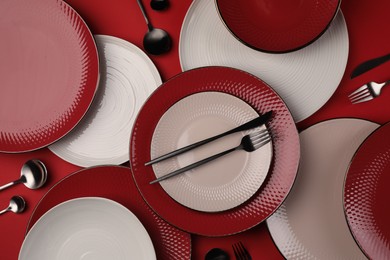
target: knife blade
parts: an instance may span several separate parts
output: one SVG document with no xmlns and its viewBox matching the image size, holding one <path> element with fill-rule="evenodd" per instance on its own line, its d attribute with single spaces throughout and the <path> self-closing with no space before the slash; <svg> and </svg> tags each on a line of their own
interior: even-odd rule
<svg viewBox="0 0 390 260">
<path fill-rule="evenodd" d="M 388 54 L 386 55 L 372 59 L 369 60 L 362 63 L 355 68 L 352 72 L 350 78 L 351 76 L 351 79 L 356 77 L 386 62 L 390 60 L 390 54 Z"/>
</svg>

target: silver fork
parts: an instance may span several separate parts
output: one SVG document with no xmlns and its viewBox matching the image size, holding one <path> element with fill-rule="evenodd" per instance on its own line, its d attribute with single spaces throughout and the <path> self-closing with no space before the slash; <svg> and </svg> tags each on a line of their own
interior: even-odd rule
<svg viewBox="0 0 390 260">
<path fill-rule="evenodd" d="M 217 154 L 204 159 L 172 172 L 168 174 L 162 176 L 150 182 L 152 184 L 172 177 L 199 166 L 214 160 L 232 152 L 238 150 L 244 150 L 248 152 L 252 152 L 258 149 L 266 144 L 271 141 L 271 137 L 267 129 L 265 129 L 260 131 L 252 133 L 243 137 L 240 144 L 238 146 Z"/>
<path fill-rule="evenodd" d="M 252 260 L 252 258 L 248 251 L 247 250 L 244 246 L 241 241 L 239 242 L 232 245 L 232 246 L 234 253 L 235 256 L 237 260 Z"/>
<path fill-rule="evenodd" d="M 390 81 L 389 81 L 381 83 L 371 82 L 370 82 L 360 87 L 353 92 L 348 96 L 352 104 L 355 104 L 371 100 L 379 96 L 383 87 L 387 85 Z"/>
</svg>

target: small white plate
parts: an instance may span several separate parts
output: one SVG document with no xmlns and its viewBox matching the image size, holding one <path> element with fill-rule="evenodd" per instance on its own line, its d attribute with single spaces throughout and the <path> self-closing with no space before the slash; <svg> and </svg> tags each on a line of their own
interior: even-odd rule
<svg viewBox="0 0 390 260">
<path fill-rule="evenodd" d="M 348 59 L 349 45 L 347 26 L 340 11 L 328 29 L 320 38 L 310 45 L 297 51 L 285 54 L 270 54 L 257 51 L 243 44 L 232 35 L 221 20 L 215 3 L 211 0 L 195 0 L 192 4 L 185 18 L 182 26 L 179 47 L 180 62 L 184 71 L 194 68 L 214 65 L 232 67 L 246 71 L 262 79 L 274 89 L 283 99 L 289 108 L 296 122 L 301 121 L 313 114 L 327 102 L 338 86 L 344 73 Z"/>
<path fill-rule="evenodd" d="M 115 37 L 102 35 L 95 36 L 101 62 L 101 75 L 99 88 L 91 107 L 81 122 L 76 126 L 74 130 L 60 140 L 49 147 L 52 152 L 63 159 L 73 164 L 84 167 L 106 164 L 118 165 L 128 161 L 130 135 L 135 118 L 140 108 L 148 97 L 162 82 L 156 67 L 143 51 L 131 43 Z"/>
<path fill-rule="evenodd" d="M 51 260 L 55 259 L 59 260 L 78 259 L 88 260 L 125 259 L 138 259 L 151 260 L 156 259 L 154 248 L 151 240 L 147 232 L 135 215 L 123 206 L 116 202 L 107 199 L 95 197 L 87 197 L 67 201 L 56 206 L 43 215 L 35 224 L 27 235 L 23 243 L 19 256 L 19 260 Z"/>
<path fill-rule="evenodd" d="M 244 151 L 235 151 L 214 161 L 166 180 L 159 182 L 164 190 L 177 202 L 192 209 L 201 211 L 212 212 L 227 210 L 237 206 L 249 199 L 260 187 L 267 175 L 272 157 L 272 142 L 251 153 Z M 164 113 L 156 127 L 153 136 L 151 146 L 151 159 L 190 144 L 227 131 L 251 120 L 259 115 L 253 108 L 243 101 L 231 95 L 217 92 L 204 92 L 191 95 L 179 101 Z M 162 176 L 197 161 L 239 145 L 243 136 L 255 130 L 249 130 L 233 134 L 173 158 L 153 165 L 156 177 Z M 264 125 L 255 129 L 266 129 Z"/>
<path fill-rule="evenodd" d="M 282 205 L 267 221 L 272 238 L 279 249 L 286 259 L 366 259 L 353 238 L 350 231 L 344 214 L 343 201 L 343 190 L 345 176 L 349 165 L 356 150 L 369 134 L 377 128 L 377 124 L 365 120 L 355 119 L 335 119 L 316 124 L 300 133 L 301 149 L 301 159 L 299 171 L 294 185 L 288 197 Z"/>
</svg>

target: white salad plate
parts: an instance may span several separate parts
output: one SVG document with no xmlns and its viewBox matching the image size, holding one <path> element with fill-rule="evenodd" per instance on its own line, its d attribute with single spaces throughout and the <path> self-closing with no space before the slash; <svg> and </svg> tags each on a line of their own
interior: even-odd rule
<svg viewBox="0 0 390 260">
<path fill-rule="evenodd" d="M 266 178 L 272 158 L 272 143 L 270 142 L 257 150 L 249 153 L 243 150 L 235 151 L 216 160 L 166 180 L 160 182 L 163 189 L 175 200 L 179 203 L 194 210 L 213 212 L 227 210 L 237 206 L 249 199 L 260 187 Z M 167 110 L 161 118 L 154 131 L 151 146 L 151 159 L 185 146 L 232 129 L 249 121 L 259 116 L 257 112 L 245 102 L 235 96 L 219 92 L 201 92 L 183 98 Z M 266 129 L 264 125 L 254 129 L 229 135 L 183 154 L 153 165 L 153 169 L 156 177 L 160 177 L 173 171 L 239 145 L 243 136 L 254 131 Z"/>
<path fill-rule="evenodd" d="M 147 232 L 141 223 L 133 213 L 119 203 L 107 199 L 96 197 L 85 197 L 71 200 L 61 203 L 50 210 L 39 219 L 26 236 L 19 255 L 19 260 L 56 260 L 81 259 L 86 260 L 91 259 L 95 260 L 116 259 L 137 259 L 152 260 L 156 259 L 154 248 L 151 240 Z"/>
<path fill-rule="evenodd" d="M 187 13 L 182 26 L 179 47 L 179 53 L 181 66 L 184 71 L 199 67 L 216 65 L 237 68 L 248 72 L 262 79 L 274 89 L 283 99 L 289 108 L 296 122 L 304 120 L 315 112 L 325 104 L 333 94 L 342 79 L 346 67 L 349 50 L 349 41 L 347 27 L 342 13 L 340 11 L 326 32 L 317 40 L 308 46 L 295 52 L 283 54 L 271 54 L 257 51 L 243 44 L 231 34 L 224 24 L 220 17 L 215 3 L 209 0 L 198 0 L 193 2 Z"/>
<path fill-rule="evenodd" d="M 148 97 L 162 82 L 156 67 L 144 52 L 133 44 L 119 38 L 102 35 L 94 35 L 97 45 L 101 62 L 101 76 L 99 88 L 91 107 L 83 119 L 75 129 L 63 138 L 49 147 L 50 150 L 63 159 L 73 164 L 84 167 L 106 164 L 113 164 L 118 165 L 128 161 L 129 157 L 128 145 L 133 124 L 137 114 L 140 108 Z"/>
</svg>

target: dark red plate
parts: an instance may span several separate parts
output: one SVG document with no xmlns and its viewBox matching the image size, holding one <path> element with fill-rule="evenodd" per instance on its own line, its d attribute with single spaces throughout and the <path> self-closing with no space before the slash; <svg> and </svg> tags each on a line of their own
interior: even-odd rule
<svg viewBox="0 0 390 260">
<path fill-rule="evenodd" d="M 285 0 L 238 0 L 234 1 L 230 0 L 215 0 L 221 17 L 227 28 L 231 31 L 234 36 L 248 46 L 261 51 L 277 53 L 287 52 L 296 50 L 306 46 L 321 36 L 326 30 L 336 15 L 342 0 L 301 0 L 297 1 Z"/>
<path fill-rule="evenodd" d="M 97 89 L 99 76 L 99 66 L 97 50 L 91 33 L 81 17 L 67 4 L 61 0 L 41 0 L 37 1 L 23 0 L 1 0 L 0 5 L 0 77 L 1 81 L 0 94 L 0 152 L 23 152 L 37 149 L 49 145 L 69 132 L 83 117 L 90 105 Z"/>
<path fill-rule="evenodd" d="M 145 200 L 158 215 L 173 225 L 188 232 L 202 235 L 215 236 L 222 236 L 237 233 L 253 227 L 266 219 L 281 205 L 291 188 L 296 176 L 300 153 L 298 133 L 293 119 L 288 109 L 280 97 L 267 84 L 250 74 L 236 69 L 224 67 L 205 67 L 184 72 L 172 78 L 157 89 L 146 102 L 137 117 L 133 130 L 130 145 L 130 163 L 137 186 Z M 239 98 L 254 108 L 257 112 L 261 114 L 270 110 L 274 110 L 274 115 L 269 125 L 274 135 L 273 144 L 273 160 L 268 176 L 259 191 L 251 198 L 243 204 L 230 210 L 214 213 L 202 212 L 190 209 L 176 202 L 165 192 L 159 184 L 150 185 L 149 182 L 156 178 L 151 166 L 144 166 L 150 159 L 150 146 L 154 130 L 158 122 L 165 112 L 176 102 L 192 94 L 206 91 L 213 91 L 227 93 Z"/>
<path fill-rule="evenodd" d="M 371 259 L 390 259 L 390 210 L 389 203 L 390 191 L 389 187 L 390 181 L 390 123 L 379 128 L 366 139 L 357 151 L 352 161 L 346 177 L 344 191 L 344 207 L 347 220 L 353 235 L 364 253 Z"/>
<path fill-rule="evenodd" d="M 27 229 L 27 233 L 37 220 L 50 209 L 58 204 L 68 200 L 83 197 L 101 197 L 113 200 L 121 204 L 130 210 L 140 221 L 144 226 L 152 240 L 156 253 L 158 259 L 190 259 L 191 255 L 191 240 L 190 235 L 175 228 L 170 225 L 156 215 L 143 200 L 136 187 L 129 168 L 117 166 L 100 166 L 79 171 L 65 178 L 50 189 L 37 205 L 30 219 Z"/>
</svg>

